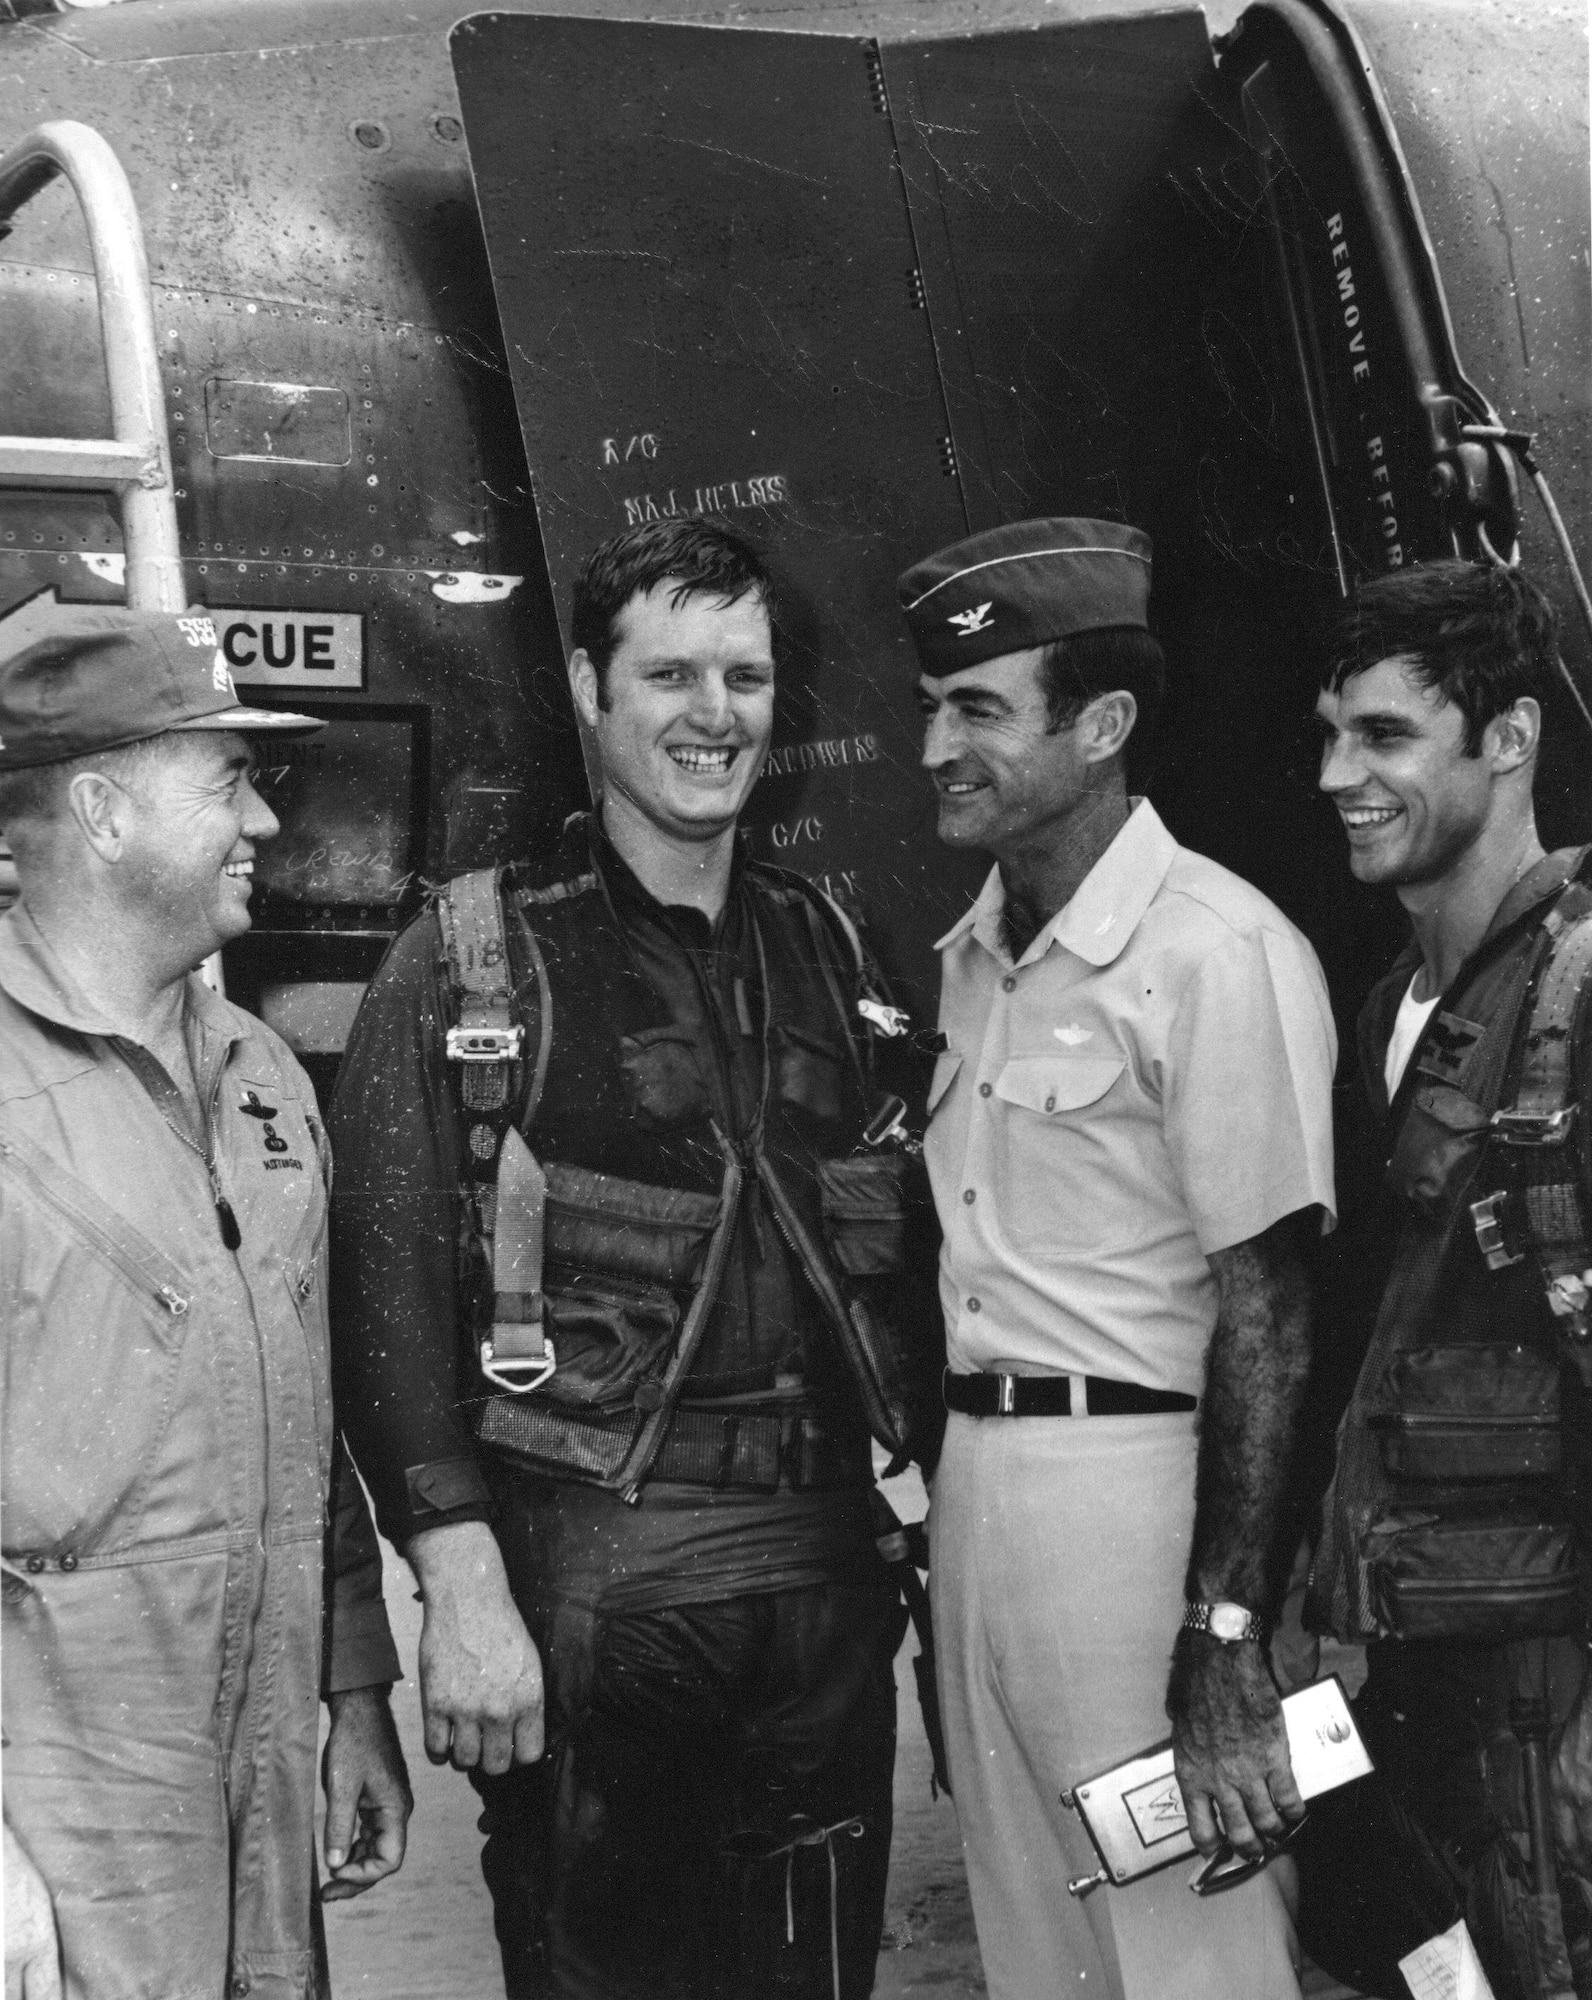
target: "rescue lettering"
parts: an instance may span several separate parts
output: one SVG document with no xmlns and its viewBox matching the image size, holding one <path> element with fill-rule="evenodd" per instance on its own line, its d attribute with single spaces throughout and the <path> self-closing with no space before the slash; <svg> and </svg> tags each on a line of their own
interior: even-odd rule
<svg viewBox="0 0 1592 2000">
<path fill-rule="evenodd" d="M 363 686 L 363 621 L 359 614 L 255 609 L 217 609 L 214 613 L 224 660 L 246 684 L 306 688 L 359 688 Z"/>
<path fill-rule="evenodd" d="M 776 747 L 770 751 L 764 767 L 764 776 L 780 776 L 817 769 L 832 768 L 877 762 L 881 758 L 875 734 L 866 734 Z"/>
</svg>

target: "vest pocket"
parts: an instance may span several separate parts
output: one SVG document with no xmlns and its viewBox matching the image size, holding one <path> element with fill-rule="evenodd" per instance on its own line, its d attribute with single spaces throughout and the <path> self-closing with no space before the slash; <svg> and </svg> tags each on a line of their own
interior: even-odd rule
<svg viewBox="0 0 1592 2000">
<path fill-rule="evenodd" d="M 1370 1416 L 1388 1473 L 1409 1480 L 1453 1482 L 1556 1478 L 1561 1470 L 1558 1361 L 1556 1355 L 1521 1345 L 1487 1344 L 1425 1347 L 1397 1356 L 1384 1379 L 1383 1406 Z"/>
<path fill-rule="evenodd" d="M 1452 1513 L 1444 1517 L 1413 1511 L 1385 1516 L 1366 1535 L 1365 1553 L 1374 1605 L 1382 1624 L 1396 1637 L 1500 1641 L 1566 1633 L 1580 1628 L 1582 1575 L 1573 1527 L 1547 1517 L 1552 1510 L 1521 1501 L 1504 1510 L 1495 1505 L 1472 1518 Z"/>
<path fill-rule="evenodd" d="M 679 1294 L 695 1281 L 720 1213 L 720 1196 L 637 1183 L 556 1162 L 545 1162 L 547 1190 L 544 1291 L 558 1367 L 538 1394 L 565 1407 L 609 1410 L 629 1406 L 643 1380 L 662 1377 L 682 1321 Z"/>
<path fill-rule="evenodd" d="M 623 1276 L 675 1288 L 690 1284 L 695 1277 L 719 1217 L 719 1195 L 657 1187 L 550 1161 L 543 1163 L 547 1187 L 545 1251 L 549 1261 L 566 1265 L 580 1272 Z"/>
<path fill-rule="evenodd" d="M 659 1375 L 673 1346 L 680 1320 L 679 1304 L 665 1287 L 611 1277 L 571 1276 L 567 1283 L 551 1271 L 545 1299 L 558 1365 L 540 1392 L 554 1403 L 581 1408 L 619 1408 L 631 1405 L 639 1382 L 650 1375 Z"/>
<path fill-rule="evenodd" d="M 836 1123 L 845 1119 L 857 1082 L 850 1052 L 787 1022 L 776 1026 L 776 1085 L 778 1098 L 817 1119 Z"/>
<path fill-rule="evenodd" d="M 637 1120 L 647 1129 L 665 1130 L 699 1121 L 711 1115 L 711 1101 L 692 1036 L 671 1025 L 622 1038 L 620 1060 L 632 1095 Z"/>
<path fill-rule="evenodd" d="M 1470 1181 L 1490 1132 L 1490 1118 L 1480 1105 L 1457 1090 L 1440 1084 L 1420 1087 L 1402 1124 L 1388 1168 L 1388 1183 L 1418 1211 L 1435 1221 L 1446 1216 Z"/>
<path fill-rule="evenodd" d="M 879 1154 L 817 1161 L 816 1166 L 825 1239 L 838 1269 L 848 1277 L 865 1278 L 889 1275 L 904 1269 L 906 1212 L 903 1183 L 907 1162 L 901 1155 Z"/>
</svg>

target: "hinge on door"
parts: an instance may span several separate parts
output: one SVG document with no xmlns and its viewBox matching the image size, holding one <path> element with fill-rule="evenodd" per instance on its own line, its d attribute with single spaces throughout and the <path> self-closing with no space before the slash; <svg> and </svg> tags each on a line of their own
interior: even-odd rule
<svg viewBox="0 0 1592 2000">
<path fill-rule="evenodd" d="M 943 476 L 955 478 L 959 475 L 954 441 L 949 437 L 942 437 L 936 443 Z"/>
<path fill-rule="evenodd" d="M 876 112 L 888 116 L 889 108 L 881 55 L 876 44 L 869 43 L 865 51 L 865 57 L 868 69 L 870 91 Z"/>
<path fill-rule="evenodd" d="M 915 268 L 907 273 L 910 305 L 916 310 L 926 310 L 926 297 L 923 279 L 919 269 Z"/>
</svg>

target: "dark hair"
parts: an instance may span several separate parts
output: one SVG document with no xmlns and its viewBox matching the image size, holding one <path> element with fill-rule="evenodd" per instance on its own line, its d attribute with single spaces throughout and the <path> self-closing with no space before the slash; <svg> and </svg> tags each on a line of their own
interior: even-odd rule
<svg viewBox="0 0 1592 2000">
<path fill-rule="evenodd" d="M 673 584 L 671 608 L 694 593 L 710 596 L 729 604 L 755 593 L 774 628 L 777 624 L 777 598 L 773 580 L 757 544 L 735 527 L 711 516 L 656 520 L 627 530 L 603 543 L 586 558 L 575 581 L 572 611 L 572 644 L 587 653 L 597 673 L 599 705 L 607 707 L 606 673 L 617 639 L 615 628 L 619 614 L 635 595 L 648 593 L 667 581 Z"/>
<path fill-rule="evenodd" d="M 1336 694 L 1348 679 L 1391 657 L 1407 657 L 1418 682 L 1458 707 L 1466 719 L 1465 753 L 1478 756 L 1487 723 L 1527 696 L 1546 706 L 1559 687 L 1556 612 L 1543 592 L 1517 572 L 1492 563 L 1445 559 L 1389 572 L 1363 583 L 1331 634 L 1324 686 Z"/>
<path fill-rule="evenodd" d="M 1133 695 L 1139 712 L 1124 757 L 1129 789 L 1138 790 L 1153 761 L 1154 733 L 1165 690 L 1165 659 L 1158 641 L 1141 626 L 1100 627 L 1047 643 L 1037 670 L 1047 705 L 1047 722 L 1052 734 L 1072 725 L 1088 702 L 1103 694 L 1123 689 Z"/>
</svg>

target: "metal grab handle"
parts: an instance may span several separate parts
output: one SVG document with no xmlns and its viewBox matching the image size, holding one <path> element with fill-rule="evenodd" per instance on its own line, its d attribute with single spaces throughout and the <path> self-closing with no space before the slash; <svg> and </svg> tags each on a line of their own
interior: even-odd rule
<svg viewBox="0 0 1592 2000">
<path fill-rule="evenodd" d="M 85 219 L 95 274 L 114 434 L 110 440 L 49 439 L 0 436 L 0 485 L 106 490 L 115 496 L 126 553 L 126 602 L 134 609 L 180 611 L 187 605 L 180 564 L 173 478 L 144 238 L 132 190 L 115 152 L 101 135 L 82 122 L 63 120 L 39 125 L 0 159 L 0 235 L 18 208 L 60 173 L 70 181 Z"/>
</svg>

